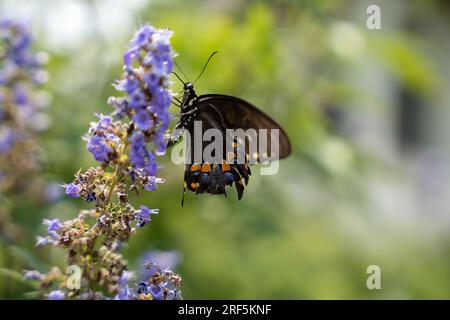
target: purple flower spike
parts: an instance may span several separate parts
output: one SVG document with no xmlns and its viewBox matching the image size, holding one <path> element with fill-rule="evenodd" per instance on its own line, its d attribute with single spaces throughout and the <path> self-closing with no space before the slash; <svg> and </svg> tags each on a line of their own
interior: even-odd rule
<svg viewBox="0 0 450 320">
<path fill-rule="evenodd" d="M 136 32 L 129 49 L 124 56 L 124 71 L 123 78 L 115 83 L 116 90 L 124 92 L 124 97 L 111 97 L 108 102 L 116 108 L 116 114 L 122 116 L 127 115 L 133 122 L 133 135 L 129 139 L 131 143 L 130 159 L 133 169 L 129 171 L 132 179 L 140 178 L 144 181 L 151 181 L 145 183 L 145 189 L 150 191 L 156 189 L 155 177 L 157 172 L 157 166 L 153 159 L 154 155 L 161 155 L 165 153 L 166 145 L 164 135 L 169 126 L 170 119 L 168 109 L 171 103 L 171 94 L 168 88 L 169 78 L 173 63 L 174 52 L 170 43 L 171 31 L 156 28 L 145 24 L 141 29 Z M 105 154 L 100 154 L 99 158 L 104 158 Z"/>
<path fill-rule="evenodd" d="M 152 276 L 135 282 L 134 272 L 128 271 L 128 264 L 120 252 L 137 229 L 151 223 L 152 215 L 159 214 L 159 209 L 151 209 L 144 205 L 137 209 L 133 205 L 130 192 L 135 192 L 138 197 L 142 190 L 155 190 L 158 184 L 165 181 L 157 176 L 158 164 L 155 158 L 165 152 L 166 144 L 164 137 L 169 125 L 168 109 L 170 105 L 169 77 L 174 53 L 169 41 L 171 33 L 145 25 L 137 32 L 124 56 L 123 76 L 113 84 L 121 97 L 110 97 L 107 103 L 115 109 L 109 116 L 96 113 L 97 121 L 92 121 L 84 138 L 88 150 L 99 163 L 85 170 L 80 169 L 75 173 L 73 182 L 63 185 L 67 196 L 87 200 L 89 208 L 82 210 L 73 219 L 62 222 L 58 219 L 44 219 L 43 223 L 47 228 L 47 235 L 37 237 L 36 245 L 57 247 L 65 250 L 69 257 L 65 270 L 54 266 L 46 275 L 35 271 L 24 271 L 25 279 L 41 282 L 38 291 L 41 296 L 53 300 L 71 299 L 164 300 L 180 299 L 181 277 L 168 269 L 149 265 Z M 33 101 L 24 87 L 17 87 L 11 97 L 24 113 Z M 68 285 L 69 271 L 74 275 L 78 270 L 66 268 L 76 266 L 81 269 L 79 287 L 72 288 Z M 13 65 L 8 72 L 0 72 L 0 85 L 9 81 L 17 66 Z M 5 145 L 10 146 L 9 139 L 0 139 L 0 146 Z M 23 38 L 17 47 L 27 46 L 27 39 Z M 9 131 L 1 131 L 0 138 L 8 137 Z M 0 108 L 6 100 L 0 96 Z"/>
</svg>

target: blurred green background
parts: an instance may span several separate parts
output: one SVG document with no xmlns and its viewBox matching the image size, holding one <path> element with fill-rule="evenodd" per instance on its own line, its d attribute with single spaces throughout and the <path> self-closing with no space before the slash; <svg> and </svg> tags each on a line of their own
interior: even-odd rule
<svg viewBox="0 0 450 320">
<path fill-rule="evenodd" d="M 0 15 L 30 19 L 36 41 L 34 48 L 50 52 L 48 91 L 54 96 L 48 112 L 52 120 L 51 127 L 38 138 L 44 153 L 43 175 L 48 182 L 70 182 L 76 170 L 95 165 L 82 140 L 94 112 L 110 113 L 106 99 L 114 93 L 111 83 L 120 75 L 124 46 L 139 26 L 146 22 L 174 30 L 173 45 L 178 54 L 177 62 L 191 79 L 195 78 L 210 53 L 215 50 L 220 51 L 196 85 L 197 93 L 222 93 L 239 96 L 258 106 L 283 125 L 291 139 L 294 154 L 280 163 L 280 172 L 274 176 L 260 176 L 256 168 L 242 199 L 238 202 L 234 191 L 226 198 L 188 194 L 183 209 L 180 205 L 184 167 L 171 164 L 170 154 L 160 158 L 160 175 L 168 181 L 156 191 L 134 199 L 136 206 L 144 203 L 161 210 L 150 226 L 139 231 L 123 251 L 131 266 L 136 270 L 140 255 L 148 249 L 177 250 L 183 255 L 177 271 L 183 276 L 183 298 L 310 299 L 371 299 L 450 298 L 450 187 L 449 119 L 450 68 L 448 32 L 450 25 L 450 5 L 444 1 L 314 1 L 310 0 L 242 1 L 143 0 L 119 1 L 44 0 L 40 1 L 0 0 Z M 64 251 L 34 248 L 34 236 L 46 232 L 41 223 L 43 217 L 66 219 L 75 217 L 80 209 L 89 207 L 88 203 L 63 197 L 49 206 L 22 199 L 7 203 L 13 208 L 15 222 L 25 230 L 23 238 L 16 244 L 0 243 L 0 268 L 48 270 L 50 265 L 63 265 Z M 14 274 L 0 274 L 0 298 L 21 298 L 30 288 Z M 378 4 L 381 8 L 382 30 L 369 30 L 366 26 L 368 4 Z M 382 290 L 369 290 L 366 286 L 367 266 L 379 265 L 382 272 Z M 181 86 L 174 78 L 174 91 Z"/>
</svg>

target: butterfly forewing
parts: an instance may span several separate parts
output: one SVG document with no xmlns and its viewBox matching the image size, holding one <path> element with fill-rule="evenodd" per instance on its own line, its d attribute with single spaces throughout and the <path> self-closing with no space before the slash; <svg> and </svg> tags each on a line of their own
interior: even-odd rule
<svg viewBox="0 0 450 320">
<path fill-rule="evenodd" d="M 199 97 L 198 109 L 200 114 L 207 112 L 218 118 L 217 121 L 221 121 L 226 129 L 241 129 L 245 131 L 250 129 L 254 129 L 257 135 L 257 149 L 256 154 L 249 152 L 249 141 L 245 141 L 245 150 L 249 154 L 250 160 L 255 160 L 259 162 L 266 160 L 284 159 L 291 153 L 291 148 L 289 140 L 284 130 L 276 122 L 263 112 L 244 100 L 235 97 L 217 94 L 207 94 Z M 278 133 L 278 148 L 272 145 L 272 129 L 276 129 Z M 264 145 L 264 150 L 259 150 L 259 141 L 264 141 L 268 143 Z M 277 154 L 272 154 L 272 150 L 274 150 Z"/>
</svg>

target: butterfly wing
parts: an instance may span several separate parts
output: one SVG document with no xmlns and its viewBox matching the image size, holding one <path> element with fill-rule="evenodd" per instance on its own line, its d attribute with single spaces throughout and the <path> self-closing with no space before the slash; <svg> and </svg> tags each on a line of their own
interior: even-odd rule
<svg viewBox="0 0 450 320">
<path fill-rule="evenodd" d="M 186 156 L 190 163 L 185 165 L 184 188 L 197 193 L 222 194 L 226 194 L 225 187 L 235 184 L 238 196 L 238 200 L 242 198 L 244 186 L 248 181 L 251 172 L 247 160 L 242 163 L 237 163 L 236 159 L 239 152 L 239 146 L 233 143 L 228 150 L 232 150 L 231 155 L 227 155 L 227 148 L 225 138 L 220 144 L 222 155 L 215 154 L 215 149 L 213 152 L 217 159 L 208 161 L 202 158 L 205 150 L 210 147 L 211 141 L 203 140 L 206 131 L 210 129 L 214 129 L 219 131 L 221 137 L 225 137 L 227 129 L 220 114 L 215 108 L 206 108 L 196 114 L 194 119 L 188 125 L 186 129 L 190 134 L 191 139 L 185 142 L 188 143 Z M 199 140 L 196 136 L 196 123 L 201 122 L 201 135 Z M 200 155 L 197 151 L 200 150 Z"/>
<path fill-rule="evenodd" d="M 271 153 L 272 148 L 271 141 L 272 130 L 277 128 L 279 137 L 278 152 L 278 159 L 286 158 L 291 152 L 291 147 L 289 139 L 282 127 L 266 114 L 248 102 L 239 98 L 220 94 L 207 94 L 199 97 L 199 115 L 205 112 L 219 114 L 224 126 L 228 129 L 242 129 L 245 131 L 249 129 L 255 129 L 258 136 L 258 142 L 265 137 L 261 135 L 265 133 L 259 129 L 266 129 L 266 136 L 264 141 L 267 141 L 267 146 L 263 152 L 260 152 L 258 145 L 257 154 L 249 154 L 251 160 L 261 161 L 274 159 Z M 246 143 L 246 150 L 248 153 L 248 143 Z M 267 151 L 267 155 L 262 153 Z"/>
<path fill-rule="evenodd" d="M 249 165 L 249 161 L 259 162 L 273 159 L 271 152 L 271 138 L 272 130 L 278 130 L 279 146 L 276 159 L 286 158 L 291 152 L 290 142 L 284 130 L 270 117 L 246 101 L 235 97 L 217 94 L 209 94 L 198 97 L 196 117 L 186 127 L 192 138 L 190 142 L 189 152 L 190 164 L 186 164 L 185 175 L 185 188 L 197 193 L 226 194 L 225 187 L 234 183 L 238 194 L 238 199 L 242 198 L 244 187 L 248 182 L 251 171 Z M 242 147 L 243 141 L 232 140 L 233 146 L 229 146 L 223 140 L 223 159 L 210 163 L 195 159 L 196 142 L 194 130 L 194 121 L 201 122 L 203 137 L 206 130 L 211 129 L 219 130 L 225 139 L 228 129 L 241 129 L 245 132 L 249 129 L 254 129 L 257 136 L 257 142 L 265 135 L 266 147 L 263 152 L 257 147 L 256 151 L 249 155 L 249 138 L 245 136 L 245 151 Z M 202 141 L 200 145 L 203 152 L 207 148 L 211 141 Z M 237 161 L 239 155 L 245 153 L 244 161 Z M 265 133 L 259 129 L 266 129 Z M 232 152 L 227 153 L 231 148 Z"/>
</svg>

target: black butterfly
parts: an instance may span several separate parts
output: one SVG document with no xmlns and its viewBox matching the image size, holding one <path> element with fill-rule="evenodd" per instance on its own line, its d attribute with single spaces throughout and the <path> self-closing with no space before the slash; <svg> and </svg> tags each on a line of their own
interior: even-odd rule
<svg viewBox="0 0 450 320">
<path fill-rule="evenodd" d="M 200 121 L 202 126 L 202 134 L 208 129 L 218 129 L 226 136 L 226 129 L 255 129 L 258 134 L 257 140 L 261 138 L 259 129 L 267 129 L 267 150 L 271 150 L 271 142 L 270 137 L 272 129 L 278 129 L 279 139 L 278 159 L 286 158 L 291 152 L 290 142 L 284 130 L 274 120 L 251 104 L 239 98 L 220 94 L 209 94 L 197 96 L 192 83 L 184 82 L 175 72 L 175 74 L 184 84 L 182 101 L 178 100 L 181 111 L 179 121 L 173 129 L 189 130 L 190 136 L 194 137 L 194 121 Z M 245 143 L 234 138 L 231 146 L 224 144 L 223 157 L 221 162 L 216 161 L 212 163 L 202 161 L 195 163 L 194 152 L 188 152 L 195 149 L 195 138 L 191 140 L 187 155 L 190 159 L 185 166 L 183 194 L 182 206 L 184 201 L 184 195 L 186 188 L 195 193 L 226 194 L 225 187 L 235 184 L 239 201 L 242 197 L 244 188 L 251 174 L 249 163 L 263 162 L 271 159 L 272 154 L 260 153 L 259 148 L 250 155 L 248 136 Z M 172 135 L 169 140 L 168 148 L 179 141 L 180 135 Z M 216 52 L 214 52 L 209 58 L 198 78 L 200 77 L 212 57 Z M 202 141 L 201 150 L 205 149 L 209 142 Z M 244 153 L 244 161 L 237 161 L 240 155 Z M 228 150 L 232 150 L 231 154 L 226 152 Z"/>
</svg>

